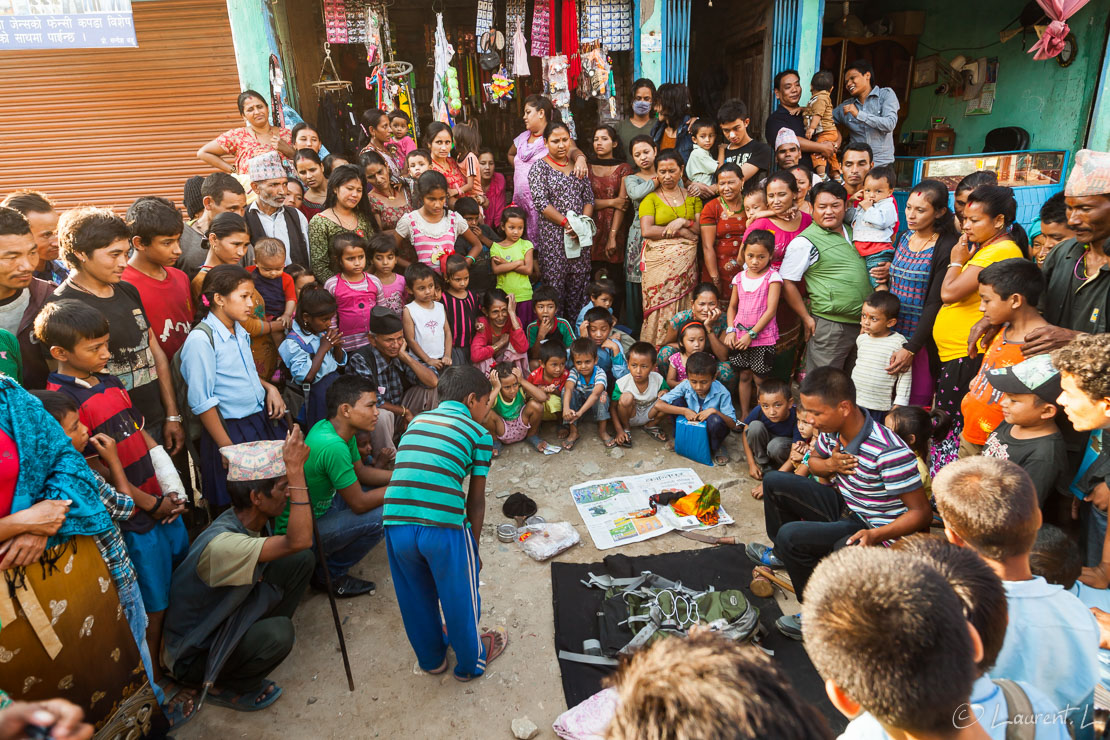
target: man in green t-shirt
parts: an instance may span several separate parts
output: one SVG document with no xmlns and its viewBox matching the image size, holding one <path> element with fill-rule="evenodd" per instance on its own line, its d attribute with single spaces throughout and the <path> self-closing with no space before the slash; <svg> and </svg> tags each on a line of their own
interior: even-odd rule
<svg viewBox="0 0 1110 740">
<path fill-rule="evenodd" d="M 326 393 L 327 417 L 314 425 L 304 440 L 311 450 L 305 468 L 305 476 L 334 593 L 338 597 L 351 597 L 376 592 L 375 583 L 349 575 L 349 569 L 362 560 L 383 537 L 382 511 L 385 489 L 391 477 L 384 451 L 372 465 L 364 464 L 358 451 L 357 432 L 372 432 L 378 417 L 378 392 L 369 380 L 357 375 L 346 375 L 336 380 Z M 313 588 L 326 591 L 324 572 L 318 565 L 311 581 Z M 277 519 L 276 532 L 284 532 L 289 508 Z"/>
</svg>

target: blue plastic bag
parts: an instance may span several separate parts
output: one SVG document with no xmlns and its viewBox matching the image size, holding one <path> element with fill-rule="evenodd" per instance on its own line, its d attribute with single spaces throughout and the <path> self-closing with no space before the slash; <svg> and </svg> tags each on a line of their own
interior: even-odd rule
<svg viewBox="0 0 1110 740">
<path fill-rule="evenodd" d="M 706 422 L 692 422 L 681 416 L 676 416 L 675 433 L 675 452 L 680 455 L 696 462 L 709 466 L 713 464 Z"/>
</svg>

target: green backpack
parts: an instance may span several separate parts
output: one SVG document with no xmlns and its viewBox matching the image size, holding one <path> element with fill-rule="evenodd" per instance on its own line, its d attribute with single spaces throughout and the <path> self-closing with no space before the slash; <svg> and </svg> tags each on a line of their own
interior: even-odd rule
<svg viewBox="0 0 1110 740">
<path fill-rule="evenodd" d="M 559 651 L 558 658 L 600 665 L 617 665 L 619 656 L 636 650 L 666 636 L 684 637 L 693 625 L 704 625 L 730 639 L 741 641 L 757 640 L 761 632 L 758 609 L 749 602 L 740 590 L 717 591 L 711 588 L 705 591 L 696 591 L 645 570 L 640 576 L 632 578 L 615 578 L 590 574 L 584 586 L 605 589 L 605 597 L 598 613 L 599 639 L 585 641 L 582 654 Z"/>
</svg>

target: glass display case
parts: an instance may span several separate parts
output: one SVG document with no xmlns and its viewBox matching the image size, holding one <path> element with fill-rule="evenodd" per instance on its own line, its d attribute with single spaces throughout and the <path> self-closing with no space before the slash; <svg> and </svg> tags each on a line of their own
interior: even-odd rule
<svg viewBox="0 0 1110 740">
<path fill-rule="evenodd" d="M 1027 228 L 1035 220 L 1044 201 L 1063 189 L 1065 175 L 1070 154 L 1063 150 L 1038 150 L 910 158 L 897 158 L 894 166 L 897 174 L 895 199 L 903 210 L 913 184 L 924 179 L 936 179 L 945 184 L 950 192 L 950 205 L 954 204 L 954 191 L 961 179 L 975 171 L 992 170 L 998 174 L 998 184 L 1013 189 L 1018 205 L 1017 221 Z"/>
</svg>

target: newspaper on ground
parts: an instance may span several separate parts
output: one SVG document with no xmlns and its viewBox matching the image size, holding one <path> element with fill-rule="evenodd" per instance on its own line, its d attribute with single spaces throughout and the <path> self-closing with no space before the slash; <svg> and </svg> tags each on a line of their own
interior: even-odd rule
<svg viewBox="0 0 1110 740">
<path fill-rule="evenodd" d="M 597 549 L 602 550 L 645 540 L 679 529 L 689 531 L 707 530 L 713 528 L 702 523 L 694 516 L 679 516 L 668 506 L 659 506 L 653 514 L 649 502 L 650 495 L 677 490 L 687 494 L 704 485 L 699 476 L 690 468 L 677 468 L 647 473 L 586 482 L 570 489 L 573 499 Z M 730 524 L 734 521 L 721 506 L 718 513 L 718 524 Z"/>
</svg>

